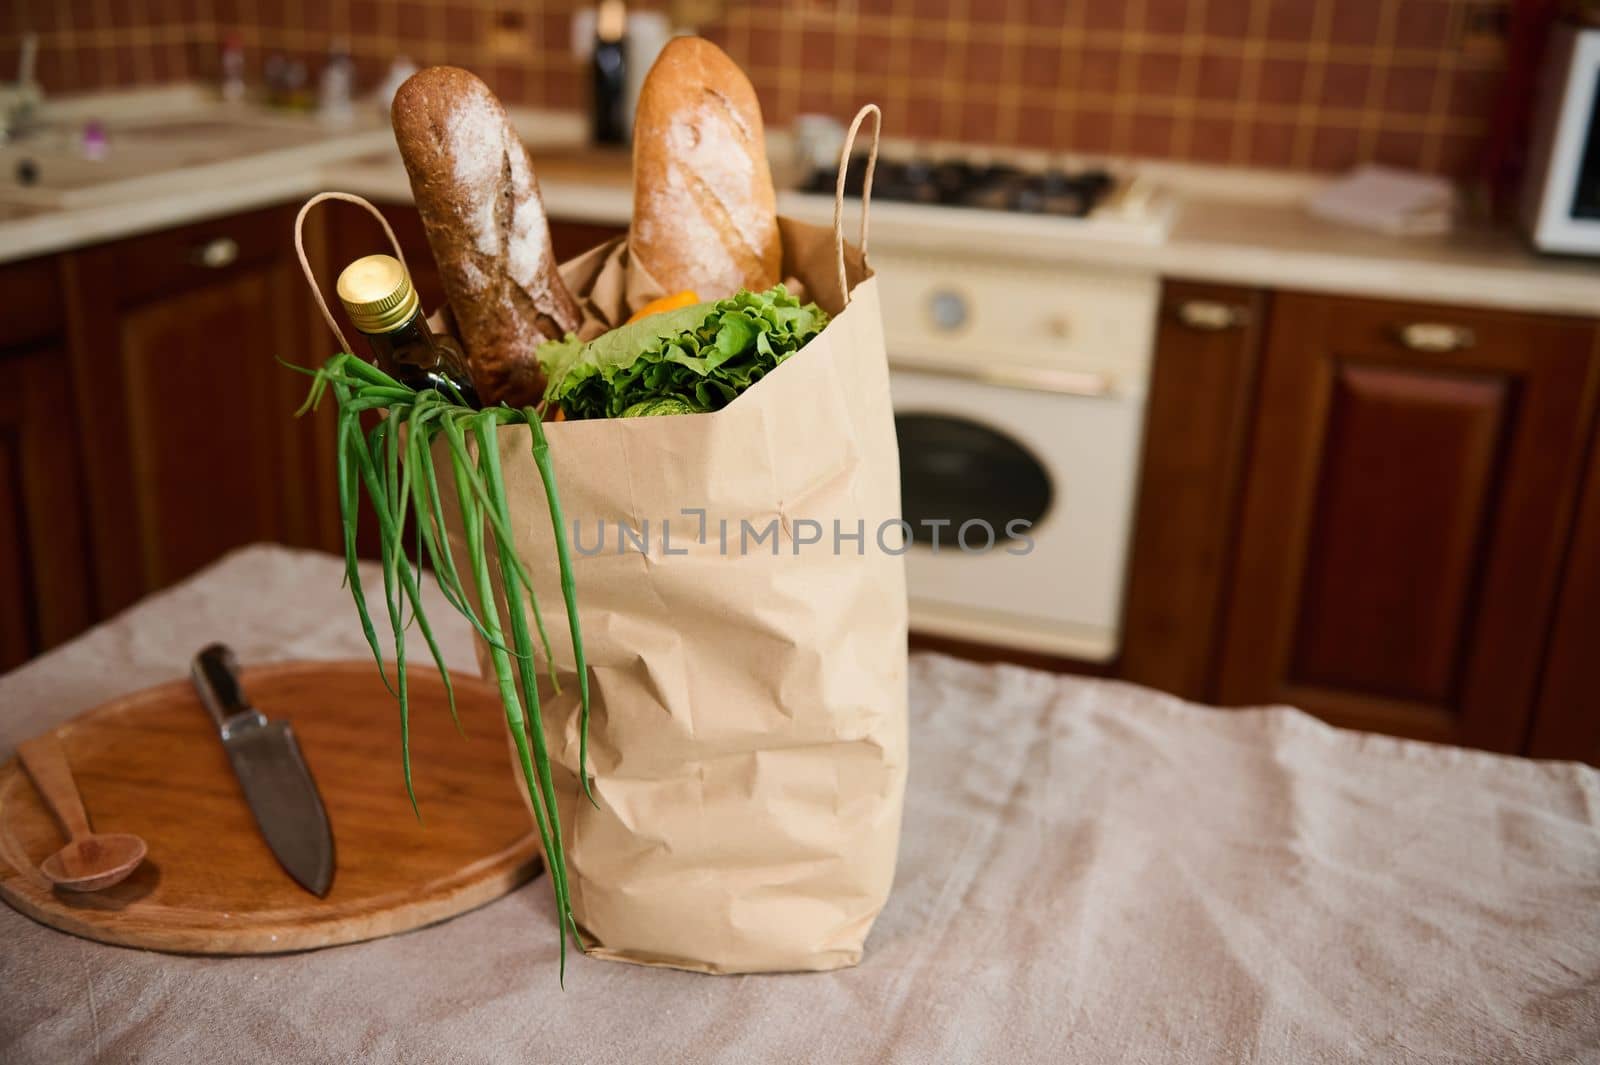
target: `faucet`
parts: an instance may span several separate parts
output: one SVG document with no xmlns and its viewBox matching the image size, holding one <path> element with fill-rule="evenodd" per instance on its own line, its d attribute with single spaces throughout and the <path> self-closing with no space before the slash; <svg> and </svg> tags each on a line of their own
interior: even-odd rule
<svg viewBox="0 0 1600 1065">
<path fill-rule="evenodd" d="M 16 140 L 23 136 L 33 124 L 43 100 L 43 91 L 34 76 L 39 38 L 36 33 L 30 32 L 23 35 L 16 81 L 11 84 L 0 85 L 0 142 Z"/>
</svg>

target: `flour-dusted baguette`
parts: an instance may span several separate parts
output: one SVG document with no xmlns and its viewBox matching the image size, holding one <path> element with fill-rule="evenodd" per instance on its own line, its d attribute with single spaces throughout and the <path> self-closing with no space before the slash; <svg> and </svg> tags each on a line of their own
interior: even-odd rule
<svg viewBox="0 0 1600 1065">
<path fill-rule="evenodd" d="M 742 287 L 761 292 L 780 281 L 782 251 L 759 102 L 747 77 L 721 49 L 702 38 L 680 37 L 668 43 L 645 79 L 637 109 L 633 150 L 634 206 L 628 241 L 630 256 L 669 292 L 692 290 L 706 300 L 728 296 Z"/>
<path fill-rule="evenodd" d="M 557 272 L 548 224 L 531 161 L 499 101 L 481 80 L 463 69 L 440 66 L 419 71 L 401 86 L 392 105 L 392 123 L 413 193 L 467 357 L 474 386 L 486 404 L 505 402 L 517 406 L 538 402 L 544 382 L 534 353 L 538 345 L 578 327 L 579 307 Z"/>
</svg>

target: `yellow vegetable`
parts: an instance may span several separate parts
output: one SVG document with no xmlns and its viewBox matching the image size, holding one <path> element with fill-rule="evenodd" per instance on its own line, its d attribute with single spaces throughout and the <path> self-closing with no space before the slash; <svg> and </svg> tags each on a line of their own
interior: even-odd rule
<svg viewBox="0 0 1600 1065">
<path fill-rule="evenodd" d="M 627 325 L 653 315 L 691 306 L 701 302 L 697 293 L 692 290 L 686 290 L 651 301 L 642 307 L 627 320 Z"/>
</svg>

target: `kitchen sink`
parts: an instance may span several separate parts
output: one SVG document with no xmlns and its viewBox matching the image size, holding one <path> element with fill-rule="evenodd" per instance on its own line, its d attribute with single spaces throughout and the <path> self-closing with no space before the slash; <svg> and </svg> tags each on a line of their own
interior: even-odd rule
<svg viewBox="0 0 1600 1065">
<path fill-rule="evenodd" d="M 308 165 L 370 151 L 391 141 L 389 131 L 376 115 L 359 114 L 353 121 L 337 126 L 309 116 L 282 115 L 236 105 L 212 104 L 161 114 L 105 120 L 105 151 L 102 158 L 91 158 L 84 152 L 84 120 L 60 118 L 38 126 L 16 141 L 0 147 L 0 205 L 62 209 L 100 206 L 148 196 L 216 187 L 219 183 L 246 181 L 304 169 Z"/>
</svg>

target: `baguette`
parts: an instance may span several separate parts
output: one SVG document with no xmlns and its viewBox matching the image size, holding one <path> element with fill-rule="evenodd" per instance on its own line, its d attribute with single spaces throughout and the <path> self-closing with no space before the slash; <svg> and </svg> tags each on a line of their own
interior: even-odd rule
<svg viewBox="0 0 1600 1065">
<path fill-rule="evenodd" d="M 580 308 L 558 274 L 548 224 L 531 160 L 499 101 L 479 78 L 460 68 L 441 66 L 418 71 L 399 88 L 392 105 L 392 123 L 415 200 L 468 361 L 473 386 L 486 404 L 530 405 L 541 399 L 544 381 L 534 352 L 540 343 L 578 328 Z"/>
<path fill-rule="evenodd" d="M 782 250 L 759 102 L 748 78 L 720 48 L 699 37 L 680 37 L 668 42 L 645 79 L 638 104 L 633 147 L 634 205 L 628 240 L 630 257 L 670 293 L 692 289 L 703 299 L 721 299 L 742 288 L 761 292 L 780 281 Z"/>
</svg>

